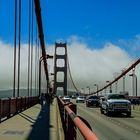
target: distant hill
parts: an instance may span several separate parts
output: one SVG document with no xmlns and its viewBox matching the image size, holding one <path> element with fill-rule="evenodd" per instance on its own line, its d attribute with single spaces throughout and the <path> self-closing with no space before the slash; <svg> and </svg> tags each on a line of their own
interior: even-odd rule
<svg viewBox="0 0 140 140">
<path fill-rule="evenodd" d="M 0 90 L 0 98 L 5 98 L 14 96 L 13 95 L 13 90 Z M 19 96 L 23 96 L 21 97 L 26 96 L 28 95 L 27 89 L 20 89 L 19 92 Z M 32 94 L 33 96 L 38 95 L 39 91 L 38 93 L 37 89 L 35 93 L 35 89 L 32 89 Z M 15 92 L 17 96 L 17 89 Z"/>
</svg>

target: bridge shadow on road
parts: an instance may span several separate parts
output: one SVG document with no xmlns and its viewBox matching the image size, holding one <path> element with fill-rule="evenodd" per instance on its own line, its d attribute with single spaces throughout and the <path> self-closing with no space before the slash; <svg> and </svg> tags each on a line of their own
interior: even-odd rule
<svg viewBox="0 0 140 140">
<path fill-rule="evenodd" d="M 28 140 L 49 140 L 49 128 L 51 127 L 50 124 L 50 106 L 46 104 L 42 107 L 42 108 L 35 123 L 32 125 L 32 129 L 27 139 Z"/>
</svg>

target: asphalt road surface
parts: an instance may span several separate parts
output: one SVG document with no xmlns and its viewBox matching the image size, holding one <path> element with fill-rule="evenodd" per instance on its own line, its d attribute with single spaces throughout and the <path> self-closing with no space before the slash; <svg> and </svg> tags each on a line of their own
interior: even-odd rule
<svg viewBox="0 0 140 140">
<path fill-rule="evenodd" d="M 98 108 L 92 107 L 90 108 L 85 106 L 85 104 L 81 103 L 77 103 L 77 114 L 81 116 L 86 120 L 88 121 L 88 122 L 92 128 L 92 129 L 98 137 L 101 140 L 140 140 L 140 110 L 132 110 L 132 115 L 131 117 L 127 117 L 124 115 L 114 115 L 110 117 L 100 113 L 100 109 Z M 78 138 L 81 139 L 81 137 Z"/>
</svg>

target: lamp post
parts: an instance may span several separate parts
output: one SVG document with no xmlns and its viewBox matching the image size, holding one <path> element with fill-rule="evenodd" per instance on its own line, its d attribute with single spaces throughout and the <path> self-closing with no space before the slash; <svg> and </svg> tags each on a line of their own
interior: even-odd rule
<svg viewBox="0 0 140 140">
<path fill-rule="evenodd" d="M 125 74 L 123 77 L 123 93 L 125 93 Z M 125 70 L 124 68 L 122 71 L 122 74 Z"/>
<path fill-rule="evenodd" d="M 82 90 L 83 94 L 85 94 L 85 89 L 83 87 Z"/>
<path fill-rule="evenodd" d="M 89 90 L 89 95 L 90 93 L 90 87 L 88 85 L 87 87 Z"/>
<path fill-rule="evenodd" d="M 39 97 L 41 94 L 41 63 L 43 60 L 43 56 L 41 56 L 39 60 Z M 46 59 L 51 58 L 52 58 L 54 57 L 46 54 Z M 48 85 L 47 87 L 47 93 L 48 91 Z M 48 82 L 48 84 L 49 84 L 49 83 Z"/>
<path fill-rule="evenodd" d="M 135 86 L 136 90 L 135 92 L 136 94 L 135 94 L 137 98 L 137 78 L 137 77 L 135 73 L 131 73 L 133 74 L 128 75 L 134 77 L 136 82 L 136 88 Z M 134 86 L 133 87 L 133 96 L 134 94 Z M 134 85 L 134 81 L 133 80 L 133 85 Z"/>
<path fill-rule="evenodd" d="M 97 87 L 97 92 L 96 90 L 97 93 L 97 97 L 98 95 L 98 84 L 95 84 L 93 85 Z"/>
<path fill-rule="evenodd" d="M 39 62 L 39 98 L 41 94 L 41 62 L 43 61 L 43 57 L 40 57 Z"/>
<path fill-rule="evenodd" d="M 112 85 L 110 85 L 110 91 L 108 92 L 112 93 Z M 110 81 L 106 81 L 106 83 L 110 83 Z"/>
<path fill-rule="evenodd" d="M 123 91 L 125 94 L 125 74 L 123 77 Z"/>
<path fill-rule="evenodd" d="M 117 90 L 118 82 L 117 80 L 115 83 L 115 92 L 117 95 Z"/>
<path fill-rule="evenodd" d="M 106 96 L 106 87 L 104 91 L 104 92 Z"/>
</svg>

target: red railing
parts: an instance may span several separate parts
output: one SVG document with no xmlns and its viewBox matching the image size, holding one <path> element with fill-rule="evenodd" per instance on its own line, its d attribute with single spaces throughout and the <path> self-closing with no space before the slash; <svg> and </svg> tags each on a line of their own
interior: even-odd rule
<svg viewBox="0 0 140 140">
<path fill-rule="evenodd" d="M 76 114 L 76 105 L 70 102 L 71 103 L 67 103 L 63 102 L 61 98 L 58 98 L 58 103 L 60 111 L 60 112 L 62 123 L 64 130 L 65 136 L 65 140 L 76 140 L 77 138 L 77 131 L 78 133 L 77 129 L 77 127 L 83 137 L 86 139 L 84 140 L 99 140 L 99 139 L 94 133 L 91 129 L 91 128 L 87 121 L 82 118 L 83 117 L 78 117 Z"/>
<path fill-rule="evenodd" d="M 38 103 L 39 101 L 39 97 L 37 96 L 33 97 L 25 97 L 9 98 L 4 98 L 0 99 L 0 121 L 1 123 L 2 119 L 6 119 L 26 109 Z"/>
</svg>

